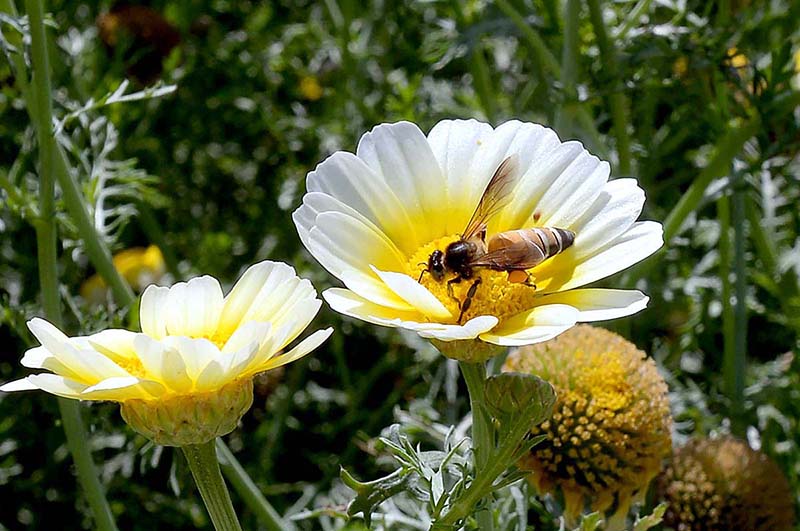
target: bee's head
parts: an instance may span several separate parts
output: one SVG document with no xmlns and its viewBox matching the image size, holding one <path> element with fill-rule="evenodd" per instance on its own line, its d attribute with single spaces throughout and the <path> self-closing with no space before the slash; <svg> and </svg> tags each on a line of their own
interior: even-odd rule
<svg viewBox="0 0 800 531">
<path fill-rule="evenodd" d="M 429 257 L 427 267 L 430 274 L 437 281 L 442 281 L 445 275 L 444 254 L 442 251 L 437 249 L 438 250 L 433 251 Z"/>
</svg>

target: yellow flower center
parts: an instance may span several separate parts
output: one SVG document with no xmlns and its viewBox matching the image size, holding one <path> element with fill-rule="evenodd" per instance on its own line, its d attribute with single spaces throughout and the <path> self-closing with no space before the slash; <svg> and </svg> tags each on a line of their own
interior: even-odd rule
<svg viewBox="0 0 800 531">
<path fill-rule="evenodd" d="M 592 360 L 588 363 L 589 368 L 577 376 L 578 387 L 589 393 L 597 407 L 613 411 L 617 411 L 627 407 L 633 397 L 632 389 L 628 379 L 627 373 L 620 363 L 619 359 L 608 354 L 591 353 L 588 357 Z M 584 352 L 578 351 L 575 355 L 584 356 Z"/>
<path fill-rule="evenodd" d="M 446 271 L 443 280 L 437 280 L 428 272 L 423 273 L 420 283 L 430 291 L 450 312 L 453 317 L 448 323 L 457 323 L 463 306 L 469 298 L 468 307 L 461 319 L 462 324 L 474 317 L 491 314 L 501 320 L 535 307 L 536 290 L 533 276 L 529 275 L 527 282 L 513 282 L 509 280 L 509 273 L 505 271 L 496 271 L 485 268 L 474 268 L 473 277 L 456 282 L 451 282 L 459 276 L 454 272 Z M 421 273 L 426 270 L 430 255 L 436 250 L 444 251 L 449 244 L 460 239 L 458 234 L 437 239 L 422 246 L 411 256 L 407 264 L 407 273 L 414 278 L 419 278 Z M 471 298 L 468 292 L 475 286 Z"/>
</svg>

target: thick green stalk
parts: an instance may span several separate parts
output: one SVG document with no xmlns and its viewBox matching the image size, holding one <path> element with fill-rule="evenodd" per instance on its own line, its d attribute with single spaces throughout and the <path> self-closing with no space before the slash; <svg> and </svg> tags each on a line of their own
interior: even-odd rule
<svg viewBox="0 0 800 531">
<path fill-rule="evenodd" d="M 100 239 L 88 213 L 82 193 L 70 172 L 66 156 L 61 148 L 55 141 L 52 134 L 52 107 L 50 96 L 49 69 L 47 73 L 47 107 L 42 113 L 48 118 L 39 120 L 39 103 L 34 91 L 42 90 L 44 79 L 38 79 L 44 75 L 39 73 L 32 87 L 28 82 L 26 65 L 21 53 L 11 53 L 11 59 L 15 72 L 15 80 L 26 103 L 27 111 L 38 133 L 39 125 L 46 127 L 49 132 L 48 136 L 53 139 L 53 149 L 48 163 L 52 165 L 50 175 L 55 177 L 60 186 L 67 209 L 85 245 L 88 257 L 106 283 L 110 286 L 118 304 L 125 307 L 135 299 L 134 294 L 125 281 L 113 266 L 110 252 L 104 242 Z M 12 16 L 18 16 L 13 0 L 0 0 L 0 10 Z M 46 47 L 38 60 L 47 65 Z M 14 40 L 16 35 L 12 30 L 9 34 L 10 40 Z M 36 54 L 34 50 L 33 64 L 36 71 Z M 21 41 L 16 47 L 21 52 Z M 30 30 L 34 32 L 33 23 Z"/>
<path fill-rule="evenodd" d="M 611 92 L 609 96 L 609 105 L 611 113 L 613 130 L 616 138 L 620 174 L 631 175 L 631 157 L 630 138 L 627 131 L 628 123 L 627 100 L 624 94 L 624 84 L 621 79 L 616 58 L 616 51 L 611 41 L 608 37 L 599 0 L 587 0 L 590 16 L 600 53 L 600 57 L 603 67 L 611 81 Z"/>
<path fill-rule="evenodd" d="M 690 214 L 698 208 L 703 198 L 705 191 L 714 179 L 724 176 L 729 172 L 733 160 L 740 152 L 745 142 L 755 134 L 760 124 L 758 117 L 754 117 L 745 123 L 731 129 L 720 139 L 716 146 L 712 157 L 708 164 L 698 175 L 667 216 L 663 224 L 665 247 L 651 257 L 645 262 L 632 269 L 623 278 L 623 285 L 631 286 L 640 278 L 644 278 L 658 261 L 654 257 L 660 256 L 669 245 L 671 239 L 677 235 L 683 223 Z"/>
<path fill-rule="evenodd" d="M 735 323 L 732 302 L 731 271 L 730 266 L 732 259 L 732 253 L 730 236 L 730 199 L 728 195 L 724 195 L 717 201 L 717 215 L 720 227 L 719 252 L 719 274 L 722 284 L 721 296 L 722 302 L 723 356 L 723 376 L 725 384 L 725 393 L 731 398 L 735 393 L 735 374 L 736 370 L 735 363 Z"/>
<path fill-rule="evenodd" d="M 744 406 L 744 382 L 746 366 L 747 334 L 747 275 L 745 253 L 745 246 L 747 239 L 745 228 L 745 192 L 741 187 L 742 176 L 734 174 L 732 178 L 734 186 L 732 201 L 732 221 L 734 233 L 734 265 L 735 277 L 734 336 L 733 358 L 730 362 L 729 372 L 726 376 L 731 407 L 732 426 L 735 434 L 743 437 L 745 428 L 742 422 L 742 413 Z"/>
<path fill-rule="evenodd" d="M 53 170 L 56 147 L 52 129 L 51 87 L 44 22 L 44 11 L 41 1 L 26 0 L 26 8 L 30 22 L 32 57 L 34 72 L 33 95 L 29 92 L 26 97 L 27 102 L 35 101 L 36 112 L 32 114 L 36 127 L 39 150 L 39 195 L 39 218 L 36 223 L 39 275 L 43 309 L 47 319 L 57 326 L 62 324 L 58 282 L 55 213 L 55 186 Z M 94 516 L 97 529 L 104 531 L 113 531 L 117 529 L 96 471 L 90 452 L 90 447 L 77 401 L 59 398 L 58 403 L 69 448 L 77 470 L 78 480 L 84 491 Z M 7 3 L 3 6 L 4 11 L 13 13 L 14 5 Z M 27 76 L 26 70 L 17 71 L 17 76 Z M 27 78 L 22 85 L 27 86 Z"/>
<path fill-rule="evenodd" d="M 70 172 L 66 156 L 59 146 L 53 142 L 55 148 L 52 157 L 53 171 L 60 185 L 68 211 L 86 248 L 87 255 L 95 268 L 110 288 L 118 306 L 125 307 L 136 301 L 134 293 L 114 266 L 108 248 L 93 225 L 80 190 Z M 70 435 L 84 431 L 82 425 L 76 428 L 66 426 L 71 420 L 63 418 L 70 448 L 77 467 L 79 480 L 85 489 L 97 521 L 97 527 L 102 531 L 116 529 L 93 467 L 85 432 L 82 440 L 71 441 Z M 18 53 L 10 54 L 15 71 L 15 80 L 26 102 L 28 113 L 34 125 L 46 127 L 52 137 L 51 112 L 46 114 L 48 120 L 38 120 L 37 104 L 27 79 L 27 69 L 23 57 Z M 16 17 L 17 13 L 13 0 L 0 0 L 0 11 Z M 75 418 L 78 413 L 77 404 L 72 401 L 66 401 L 66 408 L 75 408 L 69 419 Z M 242 473 L 241 481 L 252 481 L 239 466 L 232 474 Z M 249 506 L 256 514 L 262 509 L 257 504 Z M 50 94 L 49 70 L 47 70 L 47 94 Z M 43 219 L 54 222 L 54 218 L 42 216 Z M 93 480 L 96 484 L 96 488 L 89 485 Z M 61 319 L 50 319 L 55 323 Z M 21 39 L 17 48 L 21 49 Z M 34 56 L 34 68 L 36 68 L 36 61 Z M 232 462 L 237 462 L 232 455 Z"/>
<path fill-rule="evenodd" d="M 487 118 L 490 122 L 494 121 L 497 115 L 497 109 L 488 66 L 481 41 L 479 39 L 475 44 L 472 51 L 471 70 L 475 83 L 475 88 L 478 94 L 482 106 Z"/>
<path fill-rule="evenodd" d="M 485 474 L 490 457 L 494 449 L 495 439 L 493 426 L 491 417 L 485 403 L 485 397 L 484 386 L 486 378 L 486 368 L 484 363 L 478 363 L 458 362 L 466 383 L 470 399 L 470 406 L 472 414 L 472 441 L 476 479 L 473 483 L 488 481 L 490 486 L 496 477 L 496 474 L 490 478 Z M 491 507 L 487 510 L 482 510 L 476 515 L 479 527 L 483 531 L 490 531 L 494 528 L 493 519 L 493 513 Z M 463 504 L 472 507 L 480 500 L 485 489 L 474 491 L 469 500 L 464 500 Z M 507 466 L 507 461 L 503 461 L 503 466 Z M 452 513 L 447 513 L 446 518 Z"/>
<path fill-rule="evenodd" d="M 436 522 L 435 529 L 446 529 L 469 516 L 472 512 L 474 507 L 484 496 L 498 477 L 505 472 L 523 440 L 530 429 L 530 420 L 523 415 L 514 421 L 513 428 L 508 432 L 498 448 L 494 449 L 494 431 L 491 427 L 492 448 L 486 457 L 486 461 L 480 469 L 476 469 L 476 476 L 474 480 L 458 500 L 443 517 Z M 473 364 L 460 363 L 461 368 L 470 389 L 469 381 L 473 381 L 473 386 L 477 384 L 480 373 L 472 367 L 465 367 Z M 473 438 L 477 437 L 475 430 L 475 409 L 473 405 Z M 479 521 L 479 530 L 492 529 L 486 527 Z M 481 398 L 485 388 L 481 382 Z M 487 414 L 490 428 L 492 418 Z M 472 403 L 472 393 L 470 388 L 471 405 Z M 480 406 L 485 408 L 481 400 Z"/>
<path fill-rule="evenodd" d="M 561 83 L 565 100 L 556 112 L 555 121 L 555 126 L 560 135 L 567 138 L 574 134 L 574 112 L 578 105 L 578 97 L 576 89 L 578 66 L 580 31 L 580 0 L 566 0 L 564 7 L 564 38 L 561 62 Z"/>
<path fill-rule="evenodd" d="M 740 153 L 745 142 L 754 135 L 758 128 L 760 123 L 756 116 L 749 121 L 728 131 L 726 135 L 721 138 L 716 147 L 713 156 L 707 165 L 700 173 L 670 212 L 664 223 L 664 237 L 667 242 L 675 236 L 688 215 L 698 207 L 703 197 L 705 190 L 714 179 L 724 176 L 729 172 L 733 159 Z"/>
<path fill-rule="evenodd" d="M 487 64 L 482 44 L 479 35 L 472 47 L 470 66 L 470 71 L 472 75 L 474 83 L 474 88 L 478 96 L 485 115 L 489 121 L 493 121 L 496 115 L 496 106 L 492 88 L 488 64 Z M 468 23 L 463 11 L 461 3 L 457 0 L 453 0 L 451 4 L 458 27 L 463 31 Z"/>
<path fill-rule="evenodd" d="M 211 440 L 206 443 L 198 445 L 189 445 L 181 447 L 188 463 L 196 484 L 214 525 L 216 531 L 242 531 L 239 523 L 228 492 L 221 474 L 215 448 L 215 441 Z"/>
<path fill-rule="evenodd" d="M 258 519 L 269 531 L 294 531 L 296 527 L 293 522 L 282 519 L 275 509 L 271 506 L 256 485 L 238 462 L 230 450 L 221 439 L 216 439 L 216 451 L 220 457 L 219 461 L 223 472 L 236 491 L 250 508 L 255 512 Z"/>
</svg>

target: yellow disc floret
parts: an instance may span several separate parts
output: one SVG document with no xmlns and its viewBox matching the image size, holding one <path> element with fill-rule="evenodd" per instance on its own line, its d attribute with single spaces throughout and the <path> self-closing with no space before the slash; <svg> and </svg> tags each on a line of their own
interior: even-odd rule
<svg viewBox="0 0 800 531">
<path fill-rule="evenodd" d="M 420 281 L 450 312 L 452 316 L 451 324 L 456 323 L 461 312 L 461 305 L 469 298 L 468 293 L 476 281 L 480 280 L 471 299 L 471 303 L 468 310 L 464 312 L 461 321 L 463 323 L 476 316 L 491 315 L 501 320 L 532 308 L 535 306 L 536 290 L 530 275 L 527 282 L 511 282 L 507 271 L 496 271 L 482 267 L 473 269 L 473 278 L 449 283 L 459 275 L 448 271 L 442 280 L 436 280 L 429 272 L 425 272 L 430 255 L 436 250 L 444 251 L 449 244 L 460 239 L 457 234 L 435 240 L 419 248 L 408 261 L 408 274 L 414 278 L 419 278 L 422 273 Z"/>
<path fill-rule="evenodd" d="M 558 397 L 552 418 L 532 429 L 533 434 L 547 437 L 518 464 L 521 468 L 533 471 L 531 482 L 541 492 L 561 492 L 564 498 L 566 515 L 574 520 L 589 501 L 594 511 L 614 511 L 606 529 L 621 529 L 633 498 L 643 493 L 671 451 L 671 420 L 667 397 L 667 386 L 659 374 L 653 361 L 624 338 L 601 328 L 579 325 L 548 342 L 521 348 L 510 355 L 503 370 L 533 374 L 549 381 L 555 388 Z"/>
</svg>

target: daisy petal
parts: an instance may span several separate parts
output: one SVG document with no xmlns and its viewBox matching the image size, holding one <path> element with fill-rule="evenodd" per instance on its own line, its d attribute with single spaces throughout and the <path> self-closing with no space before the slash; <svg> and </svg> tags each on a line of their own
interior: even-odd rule
<svg viewBox="0 0 800 531">
<path fill-rule="evenodd" d="M 374 171 L 361 159 L 350 153 L 337 152 L 320 164 L 307 178 L 307 189 L 309 193 L 319 192 L 331 197 L 361 214 L 394 241 L 401 242 L 407 241 L 410 248 L 405 251 L 410 252 L 424 242 L 418 240 L 418 236 L 404 204 L 396 195 L 395 188 L 386 181 L 381 173 Z M 325 208 L 316 212 L 319 213 L 330 210 L 342 210 Z M 304 203 L 313 209 L 319 205 L 310 205 L 304 199 Z"/>
<path fill-rule="evenodd" d="M 645 198 L 644 191 L 639 187 L 634 179 L 617 179 L 606 184 L 605 188 L 593 205 L 570 228 L 576 232 L 576 239 L 574 244 L 576 257 L 582 258 L 590 255 L 596 250 L 618 237 L 631 227 L 641 212 Z"/>
<path fill-rule="evenodd" d="M 116 329 L 108 329 L 87 337 L 87 341 L 88 345 L 117 363 L 122 363 L 135 358 L 136 355 L 133 342 L 137 333 L 126 330 Z"/>
<path fill-rule="evenodd" d="M 422 313 L 433 318 L 442 320 L 449 319 L 453 317 L 449 310 L 425 287 L 409 276 L 401 273 L 389 272 L 382 271 L 371 265 L 371 268 L 396 295 L 404 300 L 409 304 Z"/>
<path fill-rule="evenodd" d="M 109 358 L 91 349 L 79 349 L 74 346 L 71 339 L 66 336 L 50 323 L 42 319 L 36 318 L 28 323 L 30 330 L 52 357 L 48 357 L 39 351 L 32 351 L 23 358 L 23 365 L 30 362 L 57 373 L 65 377 L 88 384 L 92 384 L 111 376 L 129 376 L 127 372 Z"/>
<path fill-rule="evenodd" d="M 367 163 L 372 170 L 383 176 L 390 188 L 394 190 L 397 197 L 406 210 L 415 227 L 420 242 L 426 242 L 443 235 L 444 225 L 441 214 L 441 205 L 447 201 L 445 181 L 438 163 L 425 136 L 416 125 L 408 122 L 400 122 L 392 124 L 381 124 L 361 138 L 355 154 Z"/>
<path fill-rule="evenodd" d="M 255 372 L 260 372 L 273 369 L 294 361 L 303 357 L 317 348 L 333 333 L 333 328 L 329 328 L 322 330 L 318 330 L 306 338 L 291 350 L 285 354 L 271 358 L 267 363 L 258 368 Z"/>
<path fill-rule="evenodd" d="M 432 339 L 436 339 L 447 342 L 449 341 L 474 339 L 486 332 L 493 329 L 499 322 L 498 318 L 494 316 L 477 316 L 462 325 L 453 325 L 433 323 L 410 323 L 406 328 L 416 331 L 421 337 Z"/>
<path fill-rule="evenodd" d="M 93 386 L 86 388 L 81 394 L 81 399 L 94 400 L 124 401 L 131 399 L 148 399 L 160 396 L 167 390 L 162 385 L 157 382 L 151 381 L 142 381 L 141 379 L 130 376 L 131 377 L 117 377 L 107 379 Z"/>
<path fill-rule="evenodd" d="M 502 346 L 519 346 L 541 342 L 552 338 L 573 326 L 578 320 L 580 313 L 578 309 L 564 304 L 549 304 L 551 305 L 539 306 L 514 316 L 504 321 L 490 333 L 485 333 L 480 336 L 482 340 Z"/>
<path fill-rule="evenodd" d="M 26 378 L 13 381 L 0 385 L 0 392 L 11 392 L 20 391 L 33 390 L 40 389 Z"/>
<path fill-rule="evenodd" d="M 660 223 L 647 221 L 636 223 L 622 235 L 594 252 L 591 256 L 581 260 L 575 258 L 576 248 L 571 248 L 533 270 L 538 288 L 544 292 L 564 291 L 585 285 L 612 275 L 642 260 L 657 251 L 663 244 L 663 232 Z"/>
<path fill-rule="evenodd" d="M 27 377 L 28 382 L 37 388 L 58 396 L 73 399 L 79 399 L 81 394 L 87 387 L 86 385 L 68 378 L 53 374 L 44 374 L 31 375 Z"/>
<path fill-rule="evenodd" d="M 192 382 L 186 370 L 186 366 L 182 359 L 181 354 L 177 349 L 154 340 L 143 334 L 138 334 L 134 342 L 137 353 L 147 374 L 152 375 L 152 379 L 164 383 L 169 389 L 177 391 L 188 391 L 192 387 Z M 187 338 L 173 338 L 177 339 L 189 339 Z"/>
<path fill-rule="evenodd" d="M 262 322 L 250 321 L 237 328 L 235 332 L 229 338 L 221 350 L 222 354 L 228 355 L 246 347 L 254 342 L 259 347 L 270 333 L 272 326 L 270 322 Z"/>
<path fill-rule="evenodd" d="M 542 305 L 557 304 L 565 304 L 577 308 L 580 312 L 577 322 L 585 322 L 615 319 L 637 313 L 646 307 L 649 298 L 639 291 L 635 290 L 597 289 L 575 289 L 543 296 L 539 300 Z"/>
<path fill-rule="evenodd" d="M 473 120 L 443 120 L 436 124 L 431 130 L 428 136 L 428 141 L 433 152 L 445 177 L 448 201 L 439 208 L 450 208 L 441 214 L 446 226 L 444 234 L 455 234 L 463 230 L 477 202 L 477 195 L 471 186 L 464 181 L 471 183 L 474 179 L 465 179 L 472 174 L 473 161 L 478 149 L 493 132 L 491 125 Z"/>
<path fill-rule="evenodd" d="M 424 322 L 425 318 L 422 314 L 415 310 L 404 311 L 382 306 L 364 298 L 347 289 L 333 288 L 324 291 L 322 296 L 331 308 L 340 313 L 375 324 L 393 327 L 399 327 L 405 322 Z"/>
<path fill-rule="evenodd" d="M 167 302 L 169 295 L 169 288 L 150 285 L 145 290 L 142 296 L 140 304 L 140 326 L 143 333 L 155 339 L 159 339 L 167 335 L 167 327 L 166 316 Z"/>
<path fill-rule="evenodd" d="M 178 283 L 169 288 L 166 317 L 167 329 L 170 335 L 180 335 L 190 337 L 212 337 L 216 331 L 223 305 L 223 295 L 219 283 L 215 278 L 208 276 L 201 276 L 185 282 Z"/>
</svg>

